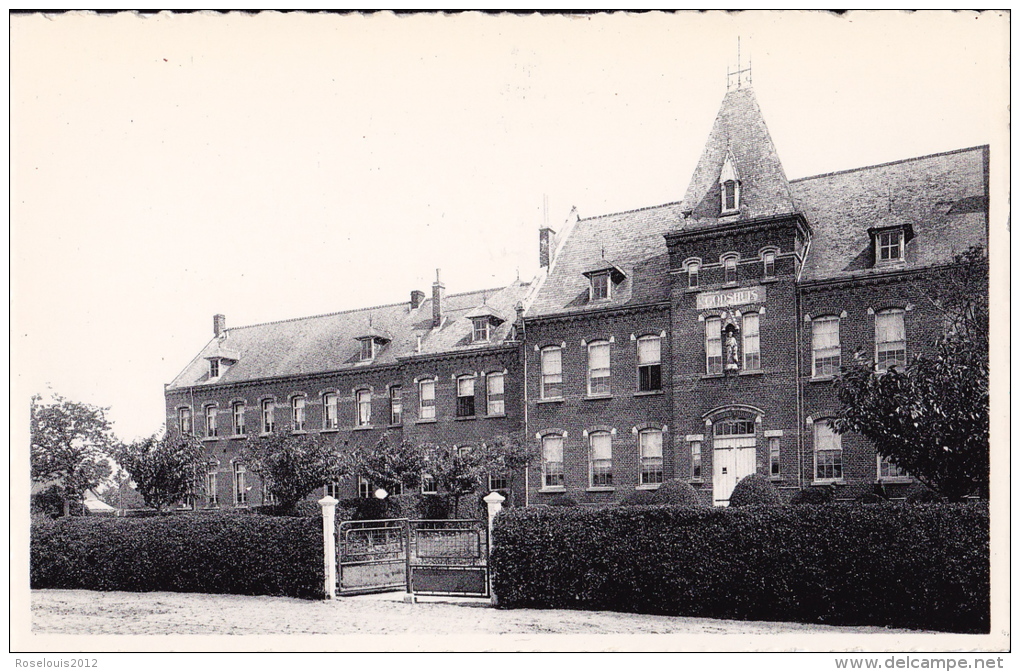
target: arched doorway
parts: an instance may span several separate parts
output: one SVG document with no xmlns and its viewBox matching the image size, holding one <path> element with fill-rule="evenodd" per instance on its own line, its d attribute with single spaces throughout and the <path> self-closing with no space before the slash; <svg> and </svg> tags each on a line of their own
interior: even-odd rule
<svg viewBox="0 0 1020 672">
<path fill-rule="evenodd" d="M 757 446 L 755 417 L 742 414 L 721 417 L 712 424 L 713 448 L 713 505 L 718 506 L 727 506 L 732 492 L 738 481 L 756 472 L 756 450 Z"/>
</svg>

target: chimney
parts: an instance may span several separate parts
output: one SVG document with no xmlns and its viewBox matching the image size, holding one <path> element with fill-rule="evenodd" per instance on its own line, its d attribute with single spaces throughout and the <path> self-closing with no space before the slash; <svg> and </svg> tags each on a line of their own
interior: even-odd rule
<svg viewBox="0 0 1020 672">
<path fill-rule="evenodd" d="M 411 293 L 410 306 L 412 310 L 418 308 L 423 303 L 425 296 L 424 292 L 417 290 L 412 290 Z"/>
<path fill-rule="evenodd" d="M 437 269 L 436 276 L 436 280 L 433 284 L 432 289 L 432 303 L 433 327 L 438 328 L 442 322 L 442 304 L 445 288 L 440 279 L 440 269 Z"/>
<path fill-rule="evenodd" d="M 548 227 L 544 227 L 539 230 L 539 258 L 540 268 L 548 268 L 550 264 L 552 252 L 551 248 L 555 231 Z"/>
<path fill-rule="evenodd" d="M 214 333 L 214 337 L 220 337 L 226 328 L 225 315 L 221 314 L 215 314 L 213 319 Z"/>
</svg>

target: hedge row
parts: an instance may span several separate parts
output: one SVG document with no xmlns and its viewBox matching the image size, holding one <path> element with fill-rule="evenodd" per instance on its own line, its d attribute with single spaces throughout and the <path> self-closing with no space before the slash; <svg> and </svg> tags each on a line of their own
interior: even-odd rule
<svg viewBox="0 0 1020 672">
<path fill-rule="evenodd" d="M 541 508 L 510 510 L 496 518 L 491 566 L 493 587 L 502 607 L 570 608 L 718 618 L 885 626 L 973 633 L 989 631 L 989 549 L 987 504 L 960 504 L 844 506 L 839 504 L 804 507 L 749 507 L 720 509 L 671 507 Z"/>
<path fill-rule="evenodd" d="M 323 597 L 322 527 L 320 518 L 252 516 L 168 516 L 149 518 L 65 518 L 55 521 L 33 521 L 31 532 L 30 574 L 32 588 L 53 588 L 98 590 L 198 592 L 255 595 L 273 595 L 315 599 Z"/>
</svg>

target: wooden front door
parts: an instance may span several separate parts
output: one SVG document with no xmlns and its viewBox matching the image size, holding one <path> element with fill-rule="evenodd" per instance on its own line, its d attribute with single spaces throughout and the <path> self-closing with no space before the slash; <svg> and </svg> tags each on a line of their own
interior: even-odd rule
<svg viewBox="0 0 1020 672">
<path fill-rule="evenodd" d="M 727 506 L 732 492 L 738 481 L 747 476 L 756 472 L 756 441 L 754 435 L 748 436 L 718 436 L 714 438 L 713 465 L 713 503 L 717 506 Z"/>
</svg>

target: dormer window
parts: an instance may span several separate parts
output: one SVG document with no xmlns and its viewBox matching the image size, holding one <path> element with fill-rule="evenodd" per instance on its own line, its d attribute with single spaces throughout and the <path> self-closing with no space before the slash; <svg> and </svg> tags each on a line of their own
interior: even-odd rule
<svg viewBox="0 0 1020 672">
<path fill-rule="evenodd" d="M 591 285 L 591 300 L 598 300 L 610 298 L 610 291 L 609 272 L 592 275 L 590 279 Z"/>
<path fill-rule="evenodd" d="M 472 339 L 474 342 L 487 341 L 489 340 L 489 319 L 482 317 L 472 319 L 473 328 Z"/>
<path fill-rule="evenodd" d="M 220 361 L 217 357 L 209 360 L 209 374 L 210 378 L 218 378 L 220 374 Z"/>
<path fill-rule="evenodd" d="M 472 321 L 471 340 L 472 343 L 481 343 L 488 342 L 494 334 L 494 328 L 506 321 L 501 317 L 487 304 L 484 303 L 469 312 L 464 316 Z"/>
<path fill-rule="evenodd" d="M 370 322 L 366 330 L 360 335 L 356 337 L 360 345 L 360 349 L 358 359 L 362 362 L 372 362 L 380 353 L 384 345 L 392 340 L 388 334 L 372 326 Z"/>
<path fill-rule="evenodd" d="M 875 266 L 905 261 L 905 245 L 912 237 L 912 227 L 908 224 L 877 227 L 868 230 L 873 239 Z"/>
<path fill-rule="evenodd" d="M 374 339 L 370 338 L 365 338 L 360 341 L 361 348 L 360 353 L 360 361 L 372 361 L 375 357 L 376 345 Z"/>
<path fill-rule="evenodd" d="M 727 155 L 726 159 L 719 177 L 721 203 L 720 204 L 721 215 L 728 215 L 738 213 L 740 208 L 740 179 L 735 166 L 732 155 Z"/>
<path fill-rule="evenodd" d="M 612 298 L 615 286 L 619 285 L 626 277 L 623 271 L 613 263 L 604 258 L 582 273 L 589 279 L 589 301 L 607 300 Z"/>
</svg>

